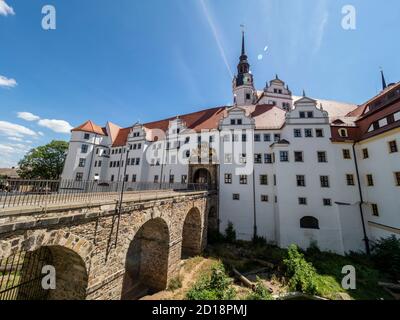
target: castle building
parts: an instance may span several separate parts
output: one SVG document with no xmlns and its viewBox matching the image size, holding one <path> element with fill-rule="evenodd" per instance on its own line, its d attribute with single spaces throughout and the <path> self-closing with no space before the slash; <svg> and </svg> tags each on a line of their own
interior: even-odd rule
<svg viewBox="0 0 400 320">
<path fill-rule="evenodd" d="M 365 103 L 358 105 L 307 97 L 304 91 L 302 97 L 294 96 L 287 85 L 277 76 L 260 91 L 256 90 L 245 48 L 245 38 L 243 33 L 241 53 L 236 75 L 233 80 L 233 105 L 217 107 L 149 123 L 122 128 L 110 122 L 103 127 L 89 121 L 73 129 L 62 180 L 86 181 L 129 182 L 130 186 L 146 182 L 175 184 L 205 183 L 219 192 L 219 221 L 221 232 L 232 222 L 239 239 L 250 240 L 256 235 L 282 247 L 295 243 L 304 249 L 315 243 L 322 249 L 343 254 L 350 251 L 368 250 L 371 241 L 393 235 L 400 237 L 400 82 L 387 85 L 382 72 L 382 91 Z"/>
</svg>

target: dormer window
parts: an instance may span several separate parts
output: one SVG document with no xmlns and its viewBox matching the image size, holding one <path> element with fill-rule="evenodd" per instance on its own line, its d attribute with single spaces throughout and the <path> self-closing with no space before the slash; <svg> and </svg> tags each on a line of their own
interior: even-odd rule
<svg viewBox="0 0 400 320">
<path fill-rule="evenodd" d="M 89 133 L 85 133 L 84 135 L 84 139 L 87 140 L 91 139 L 90 138 L 90 134 Z"/>
<path fill-rule="evenodd" d="M 305 118 L 306 116 L 305 112 L 300 112 L 299 115 L 300 118 Z"/>
<path fill-rule="evenodd" d="M 340 129 L 339 132 L 340 137 L 347 138 L 348 136 L 348 134 L 347 129 Z"/>
<path fill-rule="evenodd" d="M 242 125 L 242 119 L 237 119 L 237 123 L 238 125 Z"/>
<path fill-rule="evenodd" d="M 314 118 L 314 116 L 313 112 L 309 112 L 311 111 L 307 112 L 307 117 L 310 118 Z"/>
</svg>

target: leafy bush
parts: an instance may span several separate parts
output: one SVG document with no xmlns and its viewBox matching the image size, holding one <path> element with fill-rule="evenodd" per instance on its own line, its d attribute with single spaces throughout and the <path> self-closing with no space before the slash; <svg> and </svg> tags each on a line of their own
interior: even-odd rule
<svg viewBox="0 0 400 320">
<path fill-rule="evenodd" d="M 400 239 L 398 239 L 394 236 L 387 238 L 382 238 L 375 243 L 372 248 L 372 258 L 374 263 L 379 270 L 386 273 L 391 276 L 395 280 L 400 280 Z"/>
<path fill-rule="evenodd" d="M 263 237 L 262 237 L 255 235 L 252 239 L 252 243 L 257 246 L 263 246 L 263 247 L 267 246 L 267 240 Z"/>
<path fill-rule="evenodd" d="M 290 289 L 296 291 L 300 291 L 308 294 L 313 295 L 317 293 L 317 274 L 315 269 L 312 264 L 306 261 L 303 254 L 299 252 L 297 245 L 291 245 L 288 250 L 288 255 L 286 259 L 284 259 L 284 264 L 286 267 L 286 274 L 289 278 L 289 285 Z"/>
<path fill-rule="evenodd" d="M 223 243 L 225 240 L 224 235 L 222 234 L 217 230 L 209 230 L 207 236 L 207 242 L 210 244 L 214 244 Z"/>
<path fill-rule="evenodd" d="M 169 284 L 167 289 L 170 291 L 174 291 L 182 287 L 182 278 L 179 276 L 176 277 L 170 280 Z"/>
<path fill-rule="evenodd" d="M 216 263 L 212 268 L 211 275 L 202 277 L 189 291 L 185 297 L 189 300 L 231 300 L 235 298 L 235 292 L 231 285 L 231 279 L 227 275 L 225 271 L 224 266 L 220 263 Z"/>
<path fill-rule="evenodd" d="M 235 231 L 233 223 L 229 221 L 226 229 L 225 230 L 225 238 L 228 243 L 234 243 L 236 240 L 236 231 Z"/>
<path fill-rule="evenodd" d="M 262 282 L 260 278 L 258 276 L 257 278 L 257 282 L 254 291 L 246 297 L 246 300 L 273 300 L 272 296 L 269 291 Z"/>
<path fill-rule="evenodd" d="M 319 249 L 318 244 L 316 241 L 311 241 L 310 245 L 309 246 L 306 251 L 307 256 L 319 256 L 321 254 L 321 250 Z"/>
</svg>

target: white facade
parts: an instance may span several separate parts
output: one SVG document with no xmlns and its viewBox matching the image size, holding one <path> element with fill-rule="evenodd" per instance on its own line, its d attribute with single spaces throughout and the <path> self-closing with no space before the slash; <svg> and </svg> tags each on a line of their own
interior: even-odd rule
<svg viewBox="0 0 400 320">
<path fill-rule="evenodd" d="M 305 249 L 314 242 L 322 249 L 341 253 L 365 249 L 365 236 L 372 240 L 391 235 L 400 236 L 400 153 L 393 148 L 393 141 L 400 145 L 399 113 L 395 113 L 394 118 L 396 126 L 383 133 L 364 140 L 347 137 L 347 131 L 352 132 L 358 129 L 357 119 L 362 119 L 361 115 L 350 115 L 359 106 L 322 100 L 315 100 L 307 97 L 295 98 L 282 80 L 277 77 L 261 92 L 255 91 L 243 45 L 241 60 L 233 85 L 234 105 L 182 116 L 156 123 L 138 125 L 123 129 L 111 124 L 94 132 L 86 124 L 73 130 L 63 175 L 63 179 L 144 182 L 166 182 L 181 183 L 196 182 L 193 173 L 194 159 L 204 157 L 208 166 L 210 158 L 216 167 L 219 196 L 219 208 L 220 230 L 224 231 L 228 223 L 232 222 L 240 239 L 250 240 L 256 235 L 282 247 L 295 243 Z M 332 125 L 339 119 L 344 128 Z M 346 131 L 341 136 L 340 130 Z M 369 152 L 366 158 L 365 149 Z"/>
</svg>

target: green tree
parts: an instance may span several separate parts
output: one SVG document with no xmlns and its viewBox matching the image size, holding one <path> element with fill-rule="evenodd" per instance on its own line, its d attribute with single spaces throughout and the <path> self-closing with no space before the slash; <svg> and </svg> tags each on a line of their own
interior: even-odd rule
<svg viewBox="0 0 400 320">
<path fill-rule="evenodd" d="M 54 140 L 46 145 L 35 148 L 28 152 L 19 163 L 18 173 L 22 179 L 45 179 L 52 180 L 59 179 L 62 172 L 68 148 L 68 143 L 64 141 L 56 141 Z"/>
</svg>

